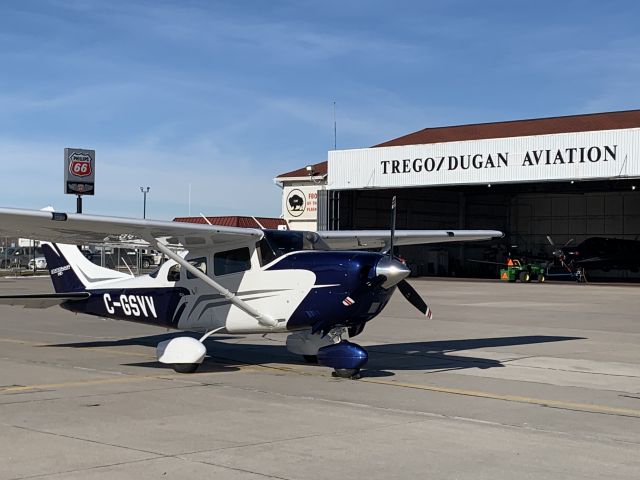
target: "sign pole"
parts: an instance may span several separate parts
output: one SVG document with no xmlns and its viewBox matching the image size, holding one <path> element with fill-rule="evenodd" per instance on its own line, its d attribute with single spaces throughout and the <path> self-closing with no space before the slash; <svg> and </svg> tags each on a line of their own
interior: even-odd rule
<svg viewBox="0 0 640 480">
<path fill-rule="evenodd" d="M 82 212 L 82 195 L 77 195 L 77 209 L 76 213 L 81 214 Z"/>
</svg>

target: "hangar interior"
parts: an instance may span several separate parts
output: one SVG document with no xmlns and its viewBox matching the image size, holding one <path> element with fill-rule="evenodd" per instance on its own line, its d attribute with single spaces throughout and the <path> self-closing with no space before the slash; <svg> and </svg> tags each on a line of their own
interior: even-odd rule
<svg viewBox="0 0 640 480">
<path fill-rule="evenodd" d="M 340 230 L 353 229 L 388 229 L 390 224 L 390 208 L 392 196 L 397 195 L 397 229 L 498 229 L 507 233 L 504 239 L 457 246 L 402 247 L 398 250 L 411 264 L 416 275 L 465 276 L 494 276 L 495 266 L 468 261 L 473 260 L 505 262 L 509 254 L 540 259 L 551 259 L 552 248 L 546 237 L 550 236 L 556 244 L 563 245 L 571 239 L 577 244 L 590 237 L 598 236 L 631 239 L 640 239 L 640 196 L 634 188 L 637 182 L 633 180 L 609 180 L 611 181 L 565 182 L 533 184 L 499 184 L 488 186 L 462 186 L 373 190 L 329 191 L 328 228 Z M 604 277 L 640 278 L 637 273 L 625 271 L 610 271 L 597 274 Z"/>
</svg>

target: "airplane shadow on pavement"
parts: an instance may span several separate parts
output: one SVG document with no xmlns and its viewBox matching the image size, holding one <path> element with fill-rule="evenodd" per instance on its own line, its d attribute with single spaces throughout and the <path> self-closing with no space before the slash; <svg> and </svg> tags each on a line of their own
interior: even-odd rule
<svg viewBox="0 0 640 480">
<path fill-rule="evenodd" d="M 369 361 L 362 373 L 364 377 L 392 376 L 396 370 L 436 370 L 440 371 L 476 368 L 486 369 L 504 366 L 502 362 L 493 359 L 452 354 L 459 351 L 559 342 L 584 339 L 584 337 L 532 335 L 524 336 L 467 339 L 363 345 L 369 353 Z M 222 336 L 205 340 L 208 356 L 198 371 L 203 372 L 229 371 L 240 365 L 298 364 L 305 363 L 299 356 L 287 352 L 283 342 L 268 344 L 226 343 L 244 337 Z M 170 333 L 117 340 L 94 341 L 48 345 L 42 347 L 77 348 L 88 348 L 134 346 L 147 346 L 155 348 L 159 342 L 179 336 L 191 336 L 199 339 L 199 335 L 186 332 L 174 332 Z M 154 368 L 168 368 L 158 362 L 127 363 L 127 365 Z"/>
</svg>

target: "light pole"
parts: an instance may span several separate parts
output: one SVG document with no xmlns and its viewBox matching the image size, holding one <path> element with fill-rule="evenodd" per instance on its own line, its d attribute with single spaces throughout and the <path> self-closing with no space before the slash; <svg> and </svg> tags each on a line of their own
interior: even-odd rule
<svg viewBox="0 0 640 480">
<path fill-rule="evenodd" d="M 144 197 L 143 202 L 143 219 L 146 219 L 146 202 L 147 194 L 150 190 L 150 188 L 148 185 L 146 188 L 140 187 L 140 191 L 142 192 Z"/>
</svg>

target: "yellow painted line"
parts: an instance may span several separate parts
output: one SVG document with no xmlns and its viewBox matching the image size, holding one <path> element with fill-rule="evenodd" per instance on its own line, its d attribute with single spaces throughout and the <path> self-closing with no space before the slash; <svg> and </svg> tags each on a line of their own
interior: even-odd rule
<svg viewBox="0 0 640 480">
<path fill-rule="evenodd" d="M 587 412 L 640 417 L 640 410 L 622 408 L 593 404 L 580 403 L 520 396 L 514 395 L 504 395 L 495 393 L 446 387 L 425 385 L 394 381 L 390 381 L 365 377 L 360 380 L 361 382 L 449 394 L 535 405 Z M 113 378 L 91 380 L 54 384 L 48 384 L 0 388 L 0 392 L 11 392 L 44 389 L 52 389 L 91 385 L 125 383 L 138 381 L 157 380 L 169 380 L 170 378 L 159 376 L 129 376 Z M 278 364 L 267 365 L 253 364 L 237 364 L 232 367 L 243 372 L 254 372 L 268 370 L 312 376 L 325 376 L 317 372 L 290 365 Z M 146 354 L 115 349 L 108 347 L 87 347 L 81 349 L 113 354 L 152 358 L 156 357 Z M 20 340 L 0 337 L 0 342 L 23 344 L 33 346 L 50 346 L 56 344 L 36 343 Z M 220 358 L 217 362 L 215 356 L 211 359 L 217 363 L 224 363 L 228 359 Z M 192 376 L 199 376 L 218 372 L 200 372 Z"/>
<path fill-rule="evenodd" d="M 494 393 L 446 387 L 415 384 L 364 377 L 358 381 L 362 382 L 441 393 L 521 403 L 594 413 L 598 413 L 640 417 L 640 410 L 564 401 L 511 395 L 505 395 Z M 273 370 L 288 373 L 311 376 L 326 377 L 326 368 L 320 372 L 294 366 L 281 364 L 265 365 L 254 364 L 240 369 L 246 371 Z"/>
<path fill-rule="evenodd" d="M 70 347 L 78 350 L 87 351 L 94 351 L 103 353 L 129 356 L 144 357 L 144 358 L 156 360 L 155 349 L 154 350 L 154 354 L 141 353 L 137 352 L 133 352 L 111 348 L 112 347 Z"/>
<path fill-rule="evenodd" d="M 33 390 L 46 390 L 95 385 L 102 385 L 124 383 L 139 382 L 153 380 L 168 380 L 168 378 L 157 376 L 127 376 L 125 377 L 117 377 L 70 382 L 20 386 L 0 388 L 0 392 L 17 392 Z"/>
<path fill-rule="evenodd" d="M 47 344 L 37 343 L 31 342 L 23 340 L 8 338 L 4 338 L 0 337 L 0 342 L 20 344 L 32 346 L 43 346 Z"/>
<path fill-rule="evenodd" d="M 593 404 L 577 403 L 558 400 L 543 399 L 511 395 L 504 395 L 488 392 L 477 391 L 446 387 L 423 385 L 408 383 L 367 378 L 360 379 L 361 382 L 372 383 L 427 391 L 450 394 L 491 399 L 559 408 L 564 409 L 582 411 L 592 413 L 599 413 L 640 417 L 640 410 L 612 407 Z"/>
</svg>

